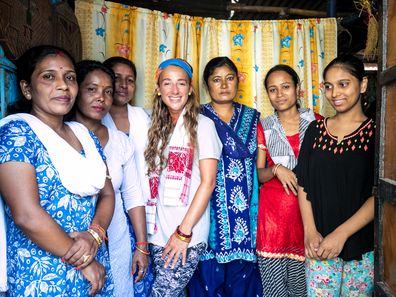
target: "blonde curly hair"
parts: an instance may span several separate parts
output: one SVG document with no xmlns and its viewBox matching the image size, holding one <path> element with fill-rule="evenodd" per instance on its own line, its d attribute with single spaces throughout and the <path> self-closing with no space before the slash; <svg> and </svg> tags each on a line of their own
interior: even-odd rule
<svg viewBox="0 0 396 297">
<path fill-rule="evenodd" d="M 144 153 L 144 154 L 148 169 L 148 174 L 155 173 L 160 174 L 167 164 L 167 157 L 163 154 L 170 140 L 170 137 L 174 128 L 169 110 L 162 100 L 160 95 L 156 94 L 153 100 L 152 107 L 151 126 L 148 132 L 148 145 Z M 184 124 L 189 136 L 190 143 L 194 150 L 197 148 L 197 134 L 198 118 L 200 110 L 200 105 L 193 90 L 187 100 L 185 107 L 186 111 L 184 115 Z M 188 83 L 191 84 L 191 78 Z"/>
</svg>

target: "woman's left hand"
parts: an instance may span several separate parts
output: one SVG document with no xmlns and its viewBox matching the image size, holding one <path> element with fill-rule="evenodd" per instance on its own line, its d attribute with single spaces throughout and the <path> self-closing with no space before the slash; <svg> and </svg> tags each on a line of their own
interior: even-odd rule
<svg viewBox="0 0 396 297">
<path fill-rule="evenodd" d="M 143 279 L 147 271 L 148 265 L 148 256 L 144 254 L 137 250 L 135 250 L 132 261 L 132 274 L 133 276 L 137 270 L 138 274 L 134 280 L 134 283 L 136 283 Z"/>
<path fill-rule="evenodd" d="M 171 262 L 172 260 L 172 264 L 171 268 L 173 269 L 175 267 L 178 260 L 181 255 L 182 257 L 182 265 L 186 264 L 187 252 L 188 242 L 183 241 L 177 238 L 175 234 L 172 234 L 168 241 L 162 254 L 162 259 L 167 258 L 163 268 L 167 268 Z"/>
<path fill-rule="evenodd" d="M 294 172 L 291 170 L 287 168 L 280 164 L 276 172 L 276 176 L 281 183 L 287 195 L 289 195 L 290 191 L 295 195 L 297 195 L 297 191 L 298 187 L 297 178 Z"/>
<path fill-rule="evenodd" d="M 334 231 L 327 235 L 321 242 L 318 249 L 317 254 L 320 259 L 324 260 L 328 259 L 332 259 L 338 256 L 342 250 L 347 239 L 346 235 L 340 231 L 336 230 L 334 230 Z"/>
<path fill-rule="evenodd" d="M 63 258 L 69 264 L 82 269 L 89 265 L 95 257 L 98 249 L 98 245 L 94 238 L 87 232 L 73 232 L 68 235 L 75 240 L 72 246 L 68 251 Z"/>
</svg>

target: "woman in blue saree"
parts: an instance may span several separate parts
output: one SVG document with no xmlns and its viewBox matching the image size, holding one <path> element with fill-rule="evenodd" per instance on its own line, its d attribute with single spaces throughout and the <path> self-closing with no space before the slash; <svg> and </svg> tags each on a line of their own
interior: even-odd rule
<svg viewBox="0 0 396 297">
<path fill-rule="evenodd" d="M 216 57 L 206 64 L 203 77 L 211 97 L 211 102 L 202 106 L 202 113 L 214 121 L 218 135 L 224 147 L 218 164 L 215 190 L 212 195 L 210 204 L 211 218 L 209 238 L 209 245 L 200 262 L 198 268 L 188 286 L 189 296 L 254 296 L 261 295 L 262 288 L 256 261 L 255 248 L 256 228 L 258 197 L 258 183 L 256 174 L 257 128 L 259 124 L 259 114 L 256 110 L 241 104 L 234 102 L 238 88 L 238 70 L 234 63 L 227 57 Z"/>
<path fill-rule="evenodd" d="M 81 124 L 74 122 L 64 122 L 64 115 L 68 113 L 72 107 L 78 90 L 73 58 L 69 53 L 58 47 L 42 45 L 34 47 L 25 52 L 17 61 L 17 76 L 23 96 L 13 107 L 8 110 L 9 115 L 0 121 L 0 193 L 5 203 L 5 213 L 0 212 L 0 219 L 6 220 L 7 238 L 6 245 L 0 241 L 0 262 L 7 260 L 7 273 L 0 271 L 2 280 L 8 276 L 8 289 L 6 296 L 12 297 L 27 296 L 113 296 L 113 278 L 111 273 L 107 248 L 103 242 L 106 236 L 101 230 L 107 229 L 111 219 L 114 207 L 114 194 L 104 161 L 105 157 L 97 137 Z M 0 230 L 0 234 L 4 234 L 5 230 Z"/>
</svg>

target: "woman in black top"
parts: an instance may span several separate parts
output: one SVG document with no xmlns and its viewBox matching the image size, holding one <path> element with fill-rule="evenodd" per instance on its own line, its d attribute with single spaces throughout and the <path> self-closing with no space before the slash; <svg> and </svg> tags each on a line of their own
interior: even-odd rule
<svg viewBox="0 0 396 297">
<path fill-rule="evenodd" d="M 334 116 L 312 122 L 305 135 L 298 161 L 297 172 L 299 187 L 298 196 L 304 227 L 305 253 L 307 257 L 307 282 L 308 296 L 363 296 L 371 296 L 373 288 L 373 237 L 374 198 L 372 194 L 374 166 L 374 137 L 375 123 L 364 115 L 361 104 L 361 97 L 367 87 L 367 79 L 364 75 L 364 66 L 360 60 L 352 56 L 345 56 L 334 59 L 323 71 L 325 96 L 336 112 Z"/>
</svg>

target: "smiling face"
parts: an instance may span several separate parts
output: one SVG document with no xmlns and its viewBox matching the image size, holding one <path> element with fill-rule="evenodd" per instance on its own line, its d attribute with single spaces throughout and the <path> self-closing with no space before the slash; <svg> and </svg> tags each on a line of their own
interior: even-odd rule
<svg viewBox="0 0 396 297">
<path fill-rule="evenodd" d="M 114 95 L 114 100 L 113 104 L 119 106 L 126 105 L 129 101 L 133 99 L 135 95 L 135 76 L 132 70 L 128 65 L 121 63 L 116 63 L 112 68 L 115 74 L 116 79 L 115 84 L 116 89 Z"/>
<path fill-rule="evenodd" d="M 238 81 L 237 74 L 230 68 L 226 65 L 216 68 L 213 72 L 208 78 L 208 90 L 212 100 L 216 103 L 221 104 L 228 103 L 232 102 L 235 97 L 237 93 L 238 87 Z"/>
<path fill-rule="evenodd" d="M 276 111 L 280 112 L 285 111 L 296 107 L 297 101 L 298 88 L 295 84 L 291 76 L 287 72 L 283 71 L 275 71 L 270 74 L 267 80 L 267 91 L 271 104 Z"/>
<path fill-rule="evenodd" d="M 80 117 L 91 120 L 100 121 L 107 113 L 110 109 L 113 101 L 113 87 L 111 77 L 106 73 L 101 70 L 97 69 L 87 74 L 85 78 L 80 85 L 80 89 L 77 101 L 77 112 Z"/>
<path fill-rule="evenodd" d="M 72 107 L 76 97 L 78 89 L 74 67 L 72 63 L 65 55 L 51 54 L 42 59 L 36 66 L 31 76 L 31 80 L 30 84 L 22 80 L 20 84 L 22 92 L 28 100 L 32 100 L 32 109 L 31 113 L 39 117 L 56 116 L 62 116 L 68 113 Z"/>
<path fill-rule="evenodd" d="M 169 111 L 174 119 L 178 118 L 183 109 L 187 102 L 189 94 L 192 92 L 192 86 L 190 82 L 190 79 L 185 71 L 181 68 L 177 66 L 171 65 L 162 70 L 160 75 L 158 83 L 158 91 L 161 95 L 161 99 L 168 108 Z"/>
<path fill-rule="evenodd" d="M 335 65 L 328 70 L 324 79 L 325 94 L 326 98 L 333 107 L 338 113 L 344 113 L 349 111 L 353 109 L 361 109 L 360 98 L 360 94 L 365 92 L 367 87 L 367 78 L 365 77 L 362 82 L 361 82 L 341 65 Z"/>
</svg>

